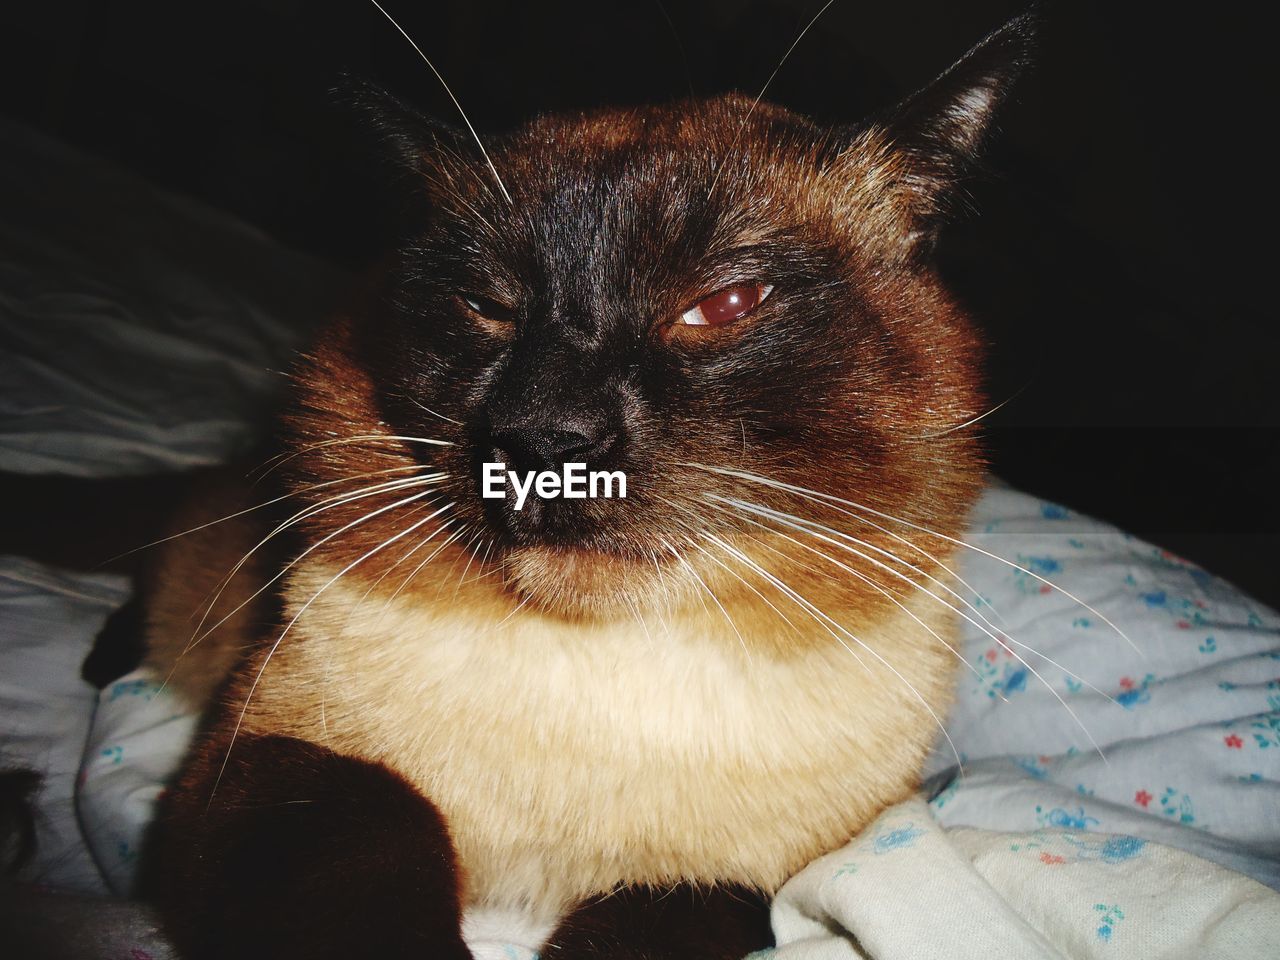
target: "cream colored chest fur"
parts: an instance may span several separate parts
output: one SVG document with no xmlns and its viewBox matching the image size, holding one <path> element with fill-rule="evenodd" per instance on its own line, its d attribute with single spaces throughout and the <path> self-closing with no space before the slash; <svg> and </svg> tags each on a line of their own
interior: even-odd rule
<svg viewBox="0 0 1280 960">
<path fill-rule="evenodd" d="M 337 583 L 308 608 L 267 665 L 247 712 L 242 732 L 293 734 L 390 765 L 416 784 L 445 814 L 458 850 L 470 903 L 525 904 L 550 910 L 623 882 L 734 881 L 773 890 L 808 860 L 845 840 L 883 806 L 910 791 L 937 726 L 905 682 L 849 640 L 860 659 L 826 633 L 812 649 L 783 659 L 745 651 L 705 618 L 660 624 L 570 625 L 523 611 L 498 625 L 442 603 L 425 610 L 406 601 L 359 603 L 362 590 Z M 944 714 L 954 657 L 905 613 L 870 633 L 844 624 L 898 670 L 940 716 Z M 941 607 L 916 600 L 912 612 L 946 636 Z M 324 570 L 298 576 L 293 593 L 309 597 L 327 578 Z"/>
</svg>

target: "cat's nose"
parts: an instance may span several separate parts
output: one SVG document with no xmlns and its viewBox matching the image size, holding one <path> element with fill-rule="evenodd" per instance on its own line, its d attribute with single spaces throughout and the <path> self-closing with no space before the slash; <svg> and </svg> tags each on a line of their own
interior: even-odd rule
<svg viewBox="0 0 1280 960">
<path fill-rule="evenodd" d="M 569 423 L 546 424 L 533 421 L 494 424 L 490 431 L 496 455 L 512 469 L 519 471 L 559 471 L 565 463 L 584 463 L 590 466 L 599 465 L 617 444 L 619 434 L 604 416 L 580 417 Z"/>
</svg>

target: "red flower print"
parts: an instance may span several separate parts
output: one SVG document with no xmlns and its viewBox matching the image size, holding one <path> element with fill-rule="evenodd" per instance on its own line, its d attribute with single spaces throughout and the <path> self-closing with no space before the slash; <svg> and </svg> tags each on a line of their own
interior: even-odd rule
<svg viewBox="0 0 1280 960">
<path fill-rule="evenodd" d="M 985 655 L 987 660 L 990 662 L 994 662 L 997 656 L 996 650 L 994 648 L 988 650 Z"/>
<path fill-rule="evenodd" d="M 1129 677 L 1125 676 L 1120 679 L 1119 682 L 1120 687 L 1125 690 L 1131 690 L 1134 686 L 1134 681 Z"/>
<path fill-rule="evenodd" d="M 1040 861 L 1047 865 L 1059 865 L 1065 863 L 1065 860 L 1062 856 L 1046 852 L 1042 852 L 1039 857 Z"/>
<path fill-rule="evenodd" d="M 1190 625 L 1189 621 L 1183 620 L 1178 620 L 1176 626 L 1180 629 L 1189 629 Z"/>
<path fill-rule="evenodd" d="M 1048 594 L 1053 588 L 1048 584 L 1043 584 L 1039 589 L 1039 594 Z"/>
<path fill-rule="evenodd" d="M 1233 733 L 1223 738 L 1227 747 L 1231 749 L 1242 749 L 1243 741 L 1239 736 Z"/>
<path fill-rule="evenodd" d="M 1134 796 L 1134 802 L 1145 809 L 1153 798 L 1151 794 L 1144 789 L 1140 789 Z"/>
</svg>

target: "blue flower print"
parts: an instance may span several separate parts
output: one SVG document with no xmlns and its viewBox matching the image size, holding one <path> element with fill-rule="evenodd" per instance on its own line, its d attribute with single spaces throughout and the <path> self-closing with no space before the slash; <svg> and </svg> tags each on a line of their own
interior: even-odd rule
<svg viewBox="0 0 1280 960">
<path fill-rule="evenodd" d="M 1066 834 L 1061 839 L 1075 849 L 1075 859 L 1079 862 L 1095 862 L 1100 861 L 1106 864 L 1117 864 L 1131 860 L 1140 855 L 1148 841 L 1132 836 L 1122 835 L 1107 837 L 1077 836 Z"/>
<path fill-rule="evenodd" d="M 898 849 L 911 847 L 919 836 L 923 835 L 924 831 L 915 827 L 911 822 L 904 826 L 881 831 L 876 837 L 873 843 L 873 852 L 877 855 L 885 854 Z"/>
<path fill-rule="evenodd" d="M 1104 861 L 1108 863 L 1117 863 L 1131 859 L 1139 854 L 1146 844 L 1145 840 L 1133 836 L 1121 835 L 1109 838 L 1104 842 L 1101 854 Z"/>
<path fill-rule="evenodd" d="M 1046 813 L 1041 806 L 1037 804 L 1036 808 L 1037 820 L 1041 825 L 1070 830 L 1088 830 L 1091 824 L 1097 825 L 1101 822 L 1096 818 L 1086 815 L 1084 808 L 1080 806 L 1074 814 L 1063 808 L 1054 808 Z"/>
<path fill-rule="evenodd" d="M 1094 910 L 1102 913 L 1096 932 L 1097 938 L 1104 942 L 1110 942 L 1115 928 L 1124 918 L 1124 913 L 1117 905 L 1095 904 Z"/>
<path fill-rule="evenodd" d="M 1180 823 L 1187 824 L 1194 823 L 1196 819 L 1191 798 L 1188 794 L 1182 793 L 1172 787 L 1166 787 L 1159 799 L 1160 810 L 1163 815 Z"/>
<path fill-rule="evenodd" d="M 1151 697 L 1148 688 L 1155 679 L 1154 674 L 1146 674 L 1140 682 L 1136 684 L 1130 677 L 1122 677 L 1119 682 L 1121 690 L 1115 697 L 1116 702 L 1126 709 L 1132 709 L 1136 706 L 1149 702 Z"/>
</svg>

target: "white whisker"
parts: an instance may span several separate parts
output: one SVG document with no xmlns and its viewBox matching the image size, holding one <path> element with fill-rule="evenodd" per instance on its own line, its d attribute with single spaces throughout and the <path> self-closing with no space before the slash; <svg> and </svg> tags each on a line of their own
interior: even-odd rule
<svg viewBox="0 0 1280 960">
<path fill-rule="evenodd" d="M 410 394 L 399 394 L 403 397 L 422 410 L 444 421 L 461 426 L 464 425 L 459 421 L 446 416 L 426 406 Z"/>
<path fill-rule="evenodd" d="M 789 626 L 798 632 L 798 628 L 766 597 L 743 577 L 725 564 L 699 544 L 694 544 L 701 553 L 737 579 L 750 590 L 775 612 Z M 669 506 L 697 519 L 696 515 L 692 510 L 664 497 L 659 498 Z M 713 534 L 703 531 L 700 536 L 713 542 L 718 542 Z M 692 530 L 687 524 L 681 523 L 682 527 L 687 530 Z"/>
<path fill-rule="evenodd" d="M 207 602 L 201 602 L 205 609 L 190 639 L 175 659 L 157 692 L 166 689 L 183 658 L 202 640 L 216 630 L 268 588 L 287 571 L 287 567 L 230 611 L 206 631 L 201 632 L 209 616 L 215 608 L 222 594 L 243 566 L 255 552 L 280 533 L 297 523 L 330 509 L 334 509 L 380 493 L 395 491 L 434 482 L 443 474 L 421 477 L 403 478 L 330 497 L 300 511 L 279 525 L 247 552 L 217 584 Z M 289 566 L 300 560 L 300 555 Z"/>
<path fill-rule="evenodd" d="M 798 45 L 817 22 L 836 0 L 827 0 L 799 33 L 784 54 L 760 90 L 738 128 L 726 154 L 731 154 L 739 141 L 747 124 L 767 92 L 772 83 Z M 708 197 L 712 196 L 728 157 L 725 161 L 718 165 L 708 192 Z"/>
<path fill-rule="evenodd" d="M 529 603 L 532 598 L 531 594 L 526 593 L 517 605 L 504 617 L 494 625 L 494 628 L 500 627 L 513 618 Z"/>
<path fill-rule="evenodd" d="M 1096 616 L 1129 644 L 1134 651 L 1143 656 L 1141 651 L 1125 633 L 1107 617 L 1095 608 L 1064 588 L 1031 570 L 1005 558 L 965 541 L 930 529 L 861 504 L 818 491 L 800 487 L 741 471 L 698 464 L 688 464 L 702 469 L 759 483 L 779 489 L 802 494 L 811 494 L 823 501 L 844 504 L 856 510 L 862 510 L 880 518 L 894 522 L 980 554 L 1019 571 L 1059 592 Z"/>
<path fill-rule="evenodd" d="M 755 505 L 751 505 L 741 501 L 729 501 L 742 508 L 748 509 L 761 515 L 769 516 L 777 521 L 800 531 L 808 533 L 809 535 L 855 553 L 859 556 L 885 569 L 892 574 L 900 577 L 916 589 L 925 593 L 944 606 L 967 619 L 972 623 L 974 622 L 959 610 L 936 595 L 915 583 L 908 577 L 895 571 L 883 564 L 879 564 L 873 559 L 840 543 L 797 524 L 789 522 L 785 517 L 790 517 L 790 515 L 780 514 L 776 511 L 761 507 L 757 509 Z M 1048 690 L 1068 713 L 1076 724 L 1082 731 L 1089 740 L 1091 744 L 1104 762 L 1108 761 L 1102 749 L 1092 734 L 1076 713 L 1056 689 L 1032 665 L 1019 655 L 1013 651 L 1002 640 L 987 632 L 992 639 L 1011 652 L 1016 659 Z M 929 631 L 936 637 L 964 663 L 972 670 L 977 673 L 976 669 L 966 660 L 949 644 L 942 640 L 933 630 Z M 827 559 L 857 576 L 862 577 L 862 575 L 843 564 L 828 557 Z M 922 621 L 913 616 L 923 626 L 929 629 Z M 815 551 L 821 556 L 827 556 L 819 551 Z M 797 546 L 805 547 L 797 542 Z M 707 496 L 717 496 L 712 493 Z M 779 535 L 785 536 L 784 533 Z M 903 607 L 904 611 L 907 608 Z M 901 607 L 903 605 L 897 604 Z"/>
<path fill-rule="evenodd" d="M 651 550 L 650 557 L 658 578 L 663 606 L 670 606 L 670 595 L 662 565 L 656 550 Z M 670 624 L 663 615 L 662 609 L 655 605 L 652 610 L 663 630 L 664 636 L 669 638 L 671 634 Z"/>
<path fill-rule="evenodd" d="M 704 548 L 698 545 L 698 549 L 710 560 L 735 577 L 757 596 L 789 626 L 799 633 L 799 628 L 763 594 L 738 573 L 733 570 Z M 714 534 L 707 533 L 705 538 L 722 547 L 724 546 Z"/>
<path fill-rule="evenodd" d="M 330 504 L 322 508 L 312 508 L 310 512 L 304 511 L 278 527 L 250 550 L 232 570 L 210 604 L 196 629 L 196 633 L 183 652 L 184 654 L 223 624 L 288 572 L 291 568 L 316 549 L 346 531 L 396 507 L 432 495 L 431 490 L 419 493 L 368 513 L 332 532 L 310 546 L 287 564 L 266 583 L 209 628 L 200 632 L 205 620 L 216 604 L 223 591 L 250 556 L 276 535 L 294 524 L 310 518 L 323 511 L 345 506 L 357 500 L 384 493 L 423 486 L 429 486 L 438 481 L 430 477 L 425 477 L 393 482 L 398 486 L 390 486 L 370 492 L 363 492 L 356 496 Z"/>
<path fill-rule="evenodd" d="M 409 43 L 431 70 L 455 106 L 475 141 L 492 175 L 507 203 L 511 204 L 512 200 L 479 136 L 457 98 L 439 71 L 414 40 L 384 8 L 377 0 L 369 0 Z"/>
<path fill-rule="evenodd" d="M 913 612 L 904 605 L 900 600 L 884 587 L 864 574 L 816 549 L 800 542 L 794 538 L 775 530 L 770 530 L 776 535 L 780 536 L 799 547 L 826 560 L 870 586 L 888 599 L 924 629 L 949 651 L 958 660 L 981 680 L 981 675 L 974 666 L 967 661 L 956 648 Z M 749 507 L 745 502 L 725 500 L 743 508 Z M 714 494 L 706 494 L 706 496 L 718 499 L 726 499 Z M 908 578 L 900 574 L 913 587 L 917 586 Z M 935 599 L 939 599 L 927 590 L 924 592 Z M 819 536 L 811 531 L 804 531 L 813 536 Z M 802 530 L 803 528 L 789 524 L 795 529 Z M 786 522 L 781 519 L 774 517 L 780 522 Z M 770 528 L 759 525 L 764 529 L 769 530 Z M 866 557 L 874 564 L 876 561 Z M 893 574 L 897 571 L 888 570 Z"/>
<path fill-rule="evenodd" d="M 959 752 L 943 722 L 932 707 L 909 681 L 881 655 L 785 583 L 780 578 L 766 570 L 749 557 L 727 544 L 721 544 L 754 570 L 813 616 L 825 630 L 870 673 L 870 669 L 853 648 L 849 647 L 839 635 L 832 630 L 831 625 L 850 638 L 861 648 L 875 658 L 900 680 L 933 718 L 955 757 L 958 769 L 963 776 L 963 765 Z"/>
<path fill-rule="evenodd" d="M 1007 623 L 997 608 L 955 570 L 950 567 L 933 554 L 899 534 L 863 516 L 832 504 L 813 493 L 797 487 L 788 491 L 804 499 L 821 504 L 828 508 L 852 518 L 884 534 L 919 554 L 955 579 L 981 603 L 987 606 L 1006 627 Z M 869 548 L 888 556 L 912 570 L 920 570 L 900 557 L 864 541 L 858 541 Z M 968 606 L 986 622 L 991 623 L 974 605 L 962 600 Z M 744 472 L 745 477 L 764 482 L 768 479 Z M 717 473 L 720 469 L 697 464 L 688 464 Z M 954 596 L 954 591 L 947 588 Z"/>
<path fill-rule="evenodd" d="M 636 603 L 629 594 L 624 593 L 623 596 L 625 602 L 637 623 L 641 628 L 645 636 L 648 649 L 651 651 L 654 649 L 653 638 L 650 632 L 647 624 L 644 620 Z"/>
<path fill-rule="evenodd" d="M 388 442 L 415 443 L 431 446 L 455 446 L 454 442 L 431 438 L 386 434 L 366 434 L 343 437 L 339 437 L 313 443 L 287 454 L 281 454 L 267 461 L 259 480 L 278 469 L 286 463 L 309 452 L 334 446 L 358 443 Z"/>
<path fill-rule="evenodd" d="M 271 646 L 251 684 L 234 726 L 227 751 L 212 789 L 209 802 L 211 803 L 225 770 L 254 693 L 271 660 L 282 642 L 305 612 L 330 586 L 360 563 L 407 535 L 454 505 L 452 501 L 434 513 L 411 525 L 368 551 L 344 567 L 328 581 L 300 607 Z"/>
<path fill-rule="evenodd" d="M 1028 384 L 1024 384 L 1019 390 L 983 413 L 961 423 L 934 433 L 924 434 L 909 439 L 915 440 L 934 439 L 968 427 L 977 423 L 996 412 L 1015 399 L 1027 389 Z"/>
<path fill-rule="evenodd" d="M 344 624 L 349 624 L 352 616 L 356 613 L 367 599 L 386 579 L 391 573 L 431 541 L 453 523 L 453 518 L 444 521 L 408 550 L 392 564 L 373 582 L 348 614 Z M 410 512 L 410 516 L 430 506 L 429 504 L 420 504 Z"/>
<path fill-rule="evenodd" d="M 947 584 L 932 575 L 928 571 L 895 557 L 901 563 L 909 569 L 927 579 L 952 596 L 980 619 L 983 623 L 979 623 L 963 611 L 936 597 L 941 602 L 982 632 L 997 644 L 1003 647 L 1010 643 L 1030 652 L 1060 670 L 1065 674 L 1113 704 L 1119 705 L 1111 696 L 1083 677 L 1037 649 L 1019 640 L 1010 633 L 995 634 L 996 626 L 974 604 L 958 593 Z M 843 532 L 804 518 L 792 517 L 799 522 L 817 527 L 843 539 L 883 554 L 888 552 L 874 545 Z M 850 551 L 872 562 L 876 562 L 857 551 Z M 841 509 L 839 512 L 861 519 Z M 889 571 L 900 577 L 904 576 L 894 571 Z M 1022 658 L 1009 651 L 1022 662 Z M 1005 626 L 1007 631 L 1008 625 L 1006 621 Z M 991 609 L 996 610 L 988 604 Z"/>
<path fill-rule="evenodd" d="M 726 620 L 736 636 L 749 662 L 751 659 L 751 655 L 745 640 L 731 616 L 714 593 L 683 555 L 663 538 L 657 538 L 685 568 L 711 599 Z"/>
<path fill-rule="evenodd" d="M 452 595 L 455 599 L 464 583 L 467 575 L 475 559 L 475 555 L 472 548 L 483 532 L 483 529 L 477 529 L 470 540 L 463 548 L 464 551 L 467 555 L 467 561 L 455 587 Z"/>
<path fill-rule="evenodd" d="M 381 623 L 394 600 L 404 591 L 412 580 L 422 569 L 451 544 L 461 537 L 469 527 L 465 524 L 442 542 L 410 572 L 405 579 L 390 596 L 384 604 L 378 618 L 375 622 L 375 626 Z"/>
<path fill-rule="evenodd" d="M 485 540 L 484 550 L 480 557 L 477 565 L 478 571 L 468 582 L 476 582 L 497 575 L 502 572 L 505 559 L 498 558 L 493 565 L 486 569 L 495 544 L 495 539 L 491 537 Z"/>
<path fill-rule="evenodd" d="M 773 511 L 796 522 L 817 528 L 830 534 L 894 559 L 913 572 L 927 579 L 949 594 L 980 618 L 983 622 L 979 623 L 959 609 L 926 590 L 929 595 L 963 618 L 982 632 L 994 642 L 1003 646 L 1012 643 L 1028 651 L 1061 670 L 1065 674 L 1114 704 L 1113 698 L 1081 676 L 1047 655 L 1007 634 L 998 635 L 994 633 L 995 625 L 973 604 L 945 583 L 932 575 L 928 571 L 914 565 L 881 548 L 843 532 L 809 519 Z M 834 544 L 916 586 L 910 579 L 903 574 L 844 544 Z M 733 504 L 740 504 L 765 510 L 770 508 L 712 494 L 706 496 Z"/>
<path fill-rule="evenodd" d="M 419 465 L 414 464 L 371 471 L 304 486 L 290 492 L 201 524 L 133 548 L 108 559 L 104 564 L 109 564 L 138 552 L 196 533 L 221 523 L 229 521 L 309 492 L 327 487 L 395 472 L 401 472 L 421 469 Z"/>
</svg>

